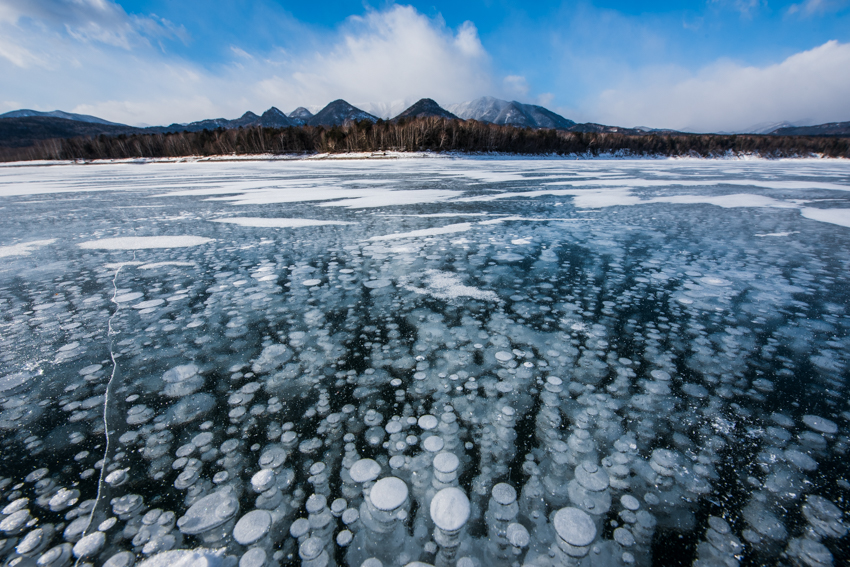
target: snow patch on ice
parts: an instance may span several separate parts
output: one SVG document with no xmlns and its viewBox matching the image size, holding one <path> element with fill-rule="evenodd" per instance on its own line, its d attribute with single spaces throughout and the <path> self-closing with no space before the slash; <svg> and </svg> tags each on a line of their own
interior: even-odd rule
<svg viewBox="0 0 850 567">
<path fill-rule="evenodd" d="M 435 270 L 425 271 L 425 289 L 408 284 L 403 287 L 408 290 L 423 295 L 429 295 L 438 299 L 451 300 L 463 297 L 487 301 L 499 301 L 498 295 L 494 292 L 465 285 L 457 274 Z"/>
<path fill-rule="evenodd" d="M 804 208 L 800 210 L 802 216 L 809 219 L 841 226 L 846 227 L 850 227 L 850 209 L 830 209 Z"/>
<path fill-rule="evenodd" d="M 341 221 L 320 220 L 312 219 L 288 218 L 241 217 L 230 217 L 228 218 L 216 219 L 211 222 L 234 224 L 245 227 L 274 228 L 296 228 L 314 226 L 337 225 L 345 225 L 356 224 L 351 222 Z"/>
<path fill-rule="evenodd" d="M 408 232 L 370 237 L 369 241 L 382 241 L 409 238 L 415 238 L 433 236 L 468 231 L 473 226 L 469 223 L 458 223 L 444 226 L 418 230 Z"/>
<path fill-rule="evenodd" d="M 45 240 L 31 241 L 8 246 L 0 247 L 0 258 L 15 256 L 28 256 L 35 250 L 41 247 L 49 245 L 55 242 L 57 239 L 49 239 Z"/>
<path fill-rule="evenodd" d="M 756 234 L 753 236 L 758 237 L 783 237 L 799 233 L 799 231 L 789 231 L 787 232 L 780 232 L 770 233 Z"/>
<path fill-rule="evenodd" d="M 169 261 L 160 261 L 162 262 L 147 263 L 139 266 L 139 269 L 145 270 L 168 266 L 191 267 L 197 265 L 193 262 Z"/>
<path fill-rule="evenodd" d="M 88 241 L 78 244 L 79 247 L 86 249 L 129 250 L 191 247 L 214 241 L 214 239 L 204 237 L 183 235 L 175 236 L 128 237 L 120 237 L 103 239 Z"/>
</svg>

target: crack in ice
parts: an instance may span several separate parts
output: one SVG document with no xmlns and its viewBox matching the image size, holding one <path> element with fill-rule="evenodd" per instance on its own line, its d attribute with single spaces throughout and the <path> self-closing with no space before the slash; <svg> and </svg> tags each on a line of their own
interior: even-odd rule
<svg viewBox="0 0 850 567">
<path fill-rule="evenodd" d="M 117 307 L 107 321 L 107 336 L 109 340 L 109 353 L 112 364 L 112 371 L 104 392 L 103 417 L 105 444 L 103 456 L 101 464 L 96 496 L 86 527 L 82 533 L 88 535 L 102 497 L 104 481 L 107 467 L 107 463 L 110 447 L 110 437 L 109 430 L 108 409 L 111 387 L 117 371 L 117 362 L 113 348 L 113 342 L 112 337 L 118 333 L 113 330 L 112 322 L 121 310 L 121 304 L 116 299 L 118 294 L 117 281 L 120 271 L 124 264 L 117 265 L 112 281 L 113 287 L 113 296 L 111 300 Z M 76 567 L 82 558 L 82 555 L 75 563 Z M 133 257 L 134 262 L 136 254 L 134 250 Z"/>
</svg>

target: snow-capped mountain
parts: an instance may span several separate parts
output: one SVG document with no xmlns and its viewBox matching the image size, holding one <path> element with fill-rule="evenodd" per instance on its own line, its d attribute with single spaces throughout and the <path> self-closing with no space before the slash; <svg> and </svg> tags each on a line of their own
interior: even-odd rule
<svg viewBox="0 0 850 567">
<path fill-rule="evenodd" d="M 94 116 L 70 113 L 58 110 L 46 112 L 27 109 L 22 109 L 0 114 L 0 118 L 14 118 L 37 117 L 42 117 L 61 118 L 74 121 L 97 124 L 112 125 L 123 126 L 123 125 L 108 121 Z"/>
<path fill-rule="evenodd" d="M 271 128 L 282 128 L 296 125 L 287 115 L 274 106 L 265 111 L 259 119 L 259 125 Z"/>
<path fill-rule="evenodd" d="M 315 115 L 306 108 L 304 107 L 299 107 L 290 113 L 288 117 L 294 124 L 299 125 L 304 125 Z"/>
<path fill-rule="evenodd" d="M 427 98 L 423 98 L 396 116 L 391 120 L 395 121 L 406 118 L 440 117 L 450 119 L 457 119 L 458 117 L 439 106 L 434 100 Z"/>
<path fill-rule="evenodd" d="M 213 130 L 217 128 L 231 129 L 242 127 L 259 126 L 273 128 L 279 128 L 297 125 L 281 111 L 275 107 L 271 107 L 260 116 L 250 111 L 244 113 L 241 117 L 231 120 L 221 118 L 207 119 L 186 124 L 174 124 L 164 127 L 152 127 L 147 130 L 166 132 L 183 131 L 190 131 Z"/>
<path fill-rule="evenodd" d="M 836 122 L 810 126 L 795 126 L 778 128 L 768 133 L 775 135 L 790 136 L 846 136 L 850 135 L 850 121 L 846 122 Z"/>
<path fill-rule="evenodd" d="M 312 126 L 330 126 L 341 125 L 348 121 L 370 120 L 374 122 L 378 120 L 378 118 L 360 109 L 353 106 L 341 98 L 330 103 L 320 111 L 310 118 L 306 123 Z"/>
<path fill-rule="evenodd" d="M 571 120 L 567 119 L 541 106 L 524 104 L 516 101 L 507 101 L 488 96 L 470 101 L 446 106 L 448 111 L 463 119 L 471 119 L 498 124 L 512 125 L 519 127 L 567 129 L 576 124 Z"/>
</svg>

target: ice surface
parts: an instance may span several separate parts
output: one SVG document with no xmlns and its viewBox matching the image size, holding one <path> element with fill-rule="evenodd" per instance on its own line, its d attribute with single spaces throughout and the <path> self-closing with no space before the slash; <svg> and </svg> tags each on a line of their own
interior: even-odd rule
<svg viewBox="0 0 850 567">
<path fill-rule="evenodd" d="M 598 161 L 432 158 L 385 160 L 204 161 L 0 167 L 0 347 L 0 531 L 7 542 L 0 560 L 16 564 L 133 566 L 288 567 L 308 562 L 359 566 L 371 558 L 386 564 L 505 565 L 841 565 L 847 563 L 848 371 L 850 232 L 842 219 L 850 208 L 850 164 L 835 160 L 614 160 Z"/>
</svg>

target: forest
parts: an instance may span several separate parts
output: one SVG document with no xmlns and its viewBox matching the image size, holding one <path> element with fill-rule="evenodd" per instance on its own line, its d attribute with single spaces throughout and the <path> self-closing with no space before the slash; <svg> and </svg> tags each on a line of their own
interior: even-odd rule
<svg viewBox="0 0 850 567">
<path fill-rule="evenodd" d="M 306 126 L 279 128 L 252 127 L 163 134 L 124 134 L 42 140 L 26 148 L 0 148 L 0 161 L 47 160 L 80 160 L 271 154 L 276 155 L 357 152 L 416 151 L 478 153 L 488 152 L 539 155 L 574 155 L 591 157 L 600 155 L 721 157 L 731 155 L 756 155 L 770 158 L 818 156 L 850 158 L 850 137 L 830 137 L 656 133 L 636 135 L 630 133 L 570 132 L 562 130 L 519 128 L 474 121 L 426 117 L 394 122 L 380 120 L 376 123 L 366 120 L 327 128 Z"/>
</svg>

